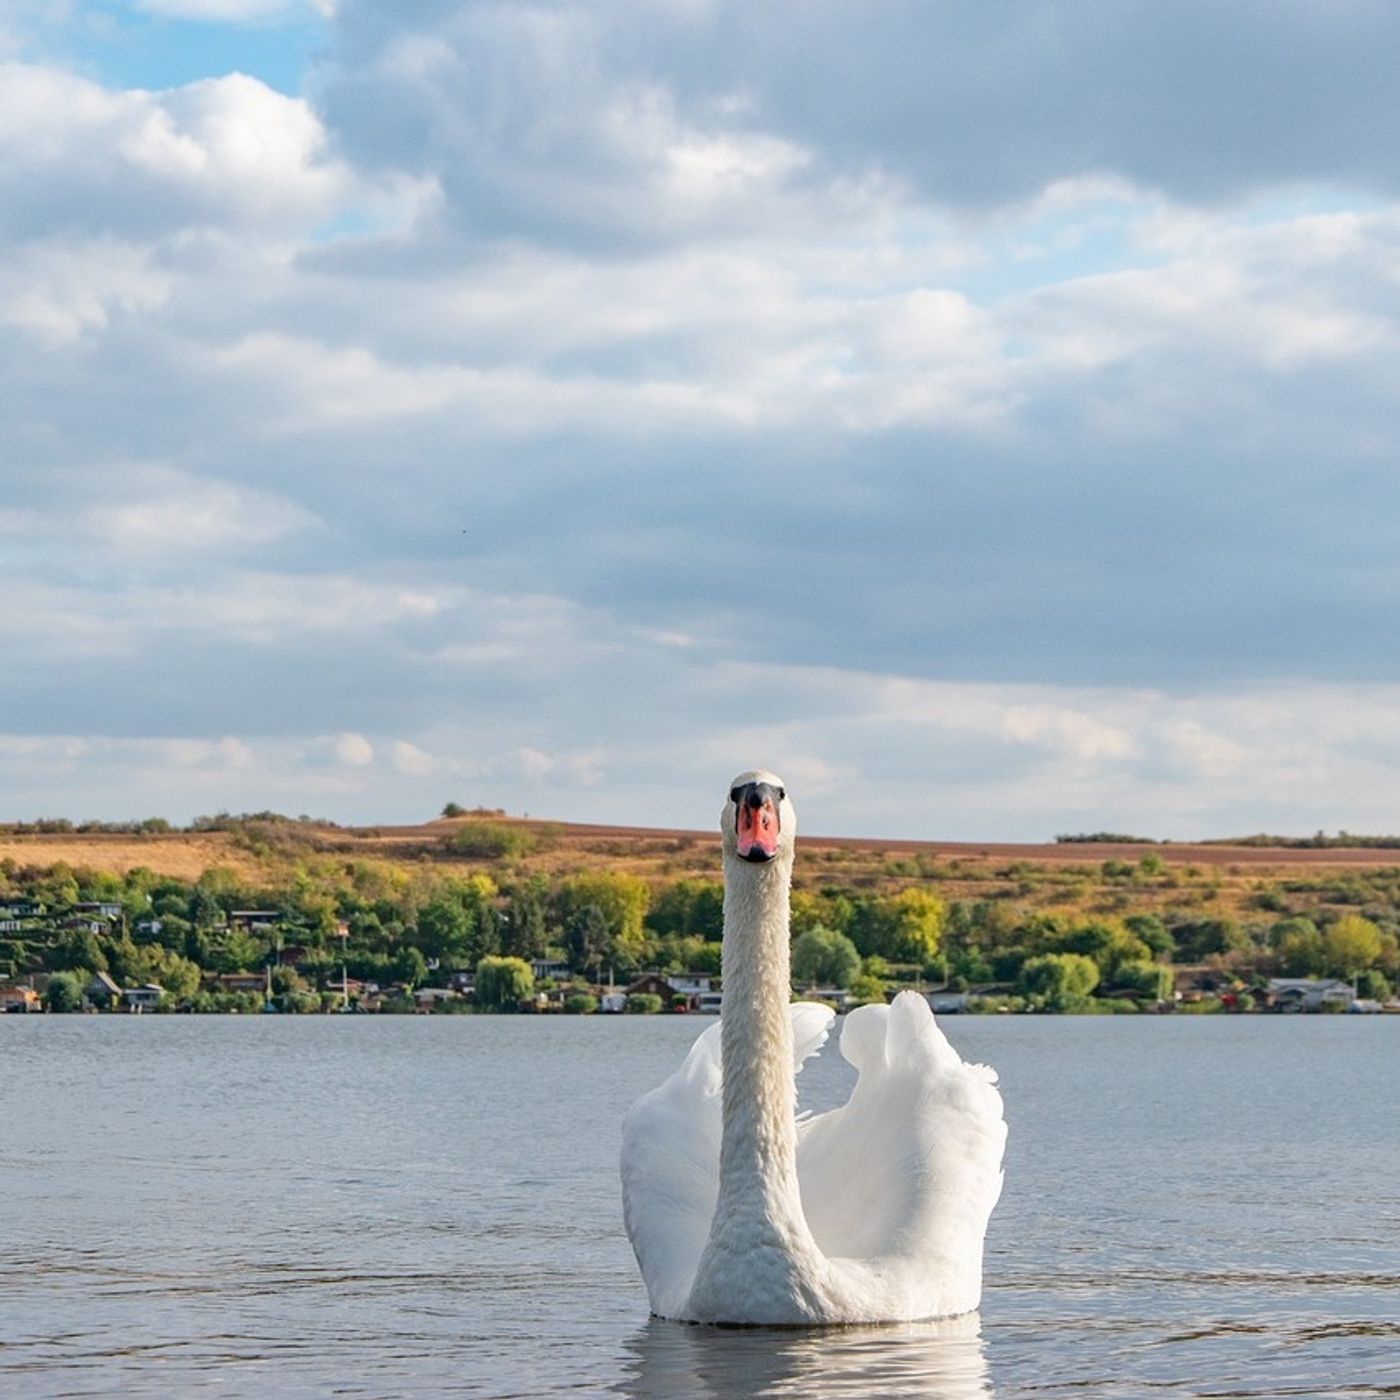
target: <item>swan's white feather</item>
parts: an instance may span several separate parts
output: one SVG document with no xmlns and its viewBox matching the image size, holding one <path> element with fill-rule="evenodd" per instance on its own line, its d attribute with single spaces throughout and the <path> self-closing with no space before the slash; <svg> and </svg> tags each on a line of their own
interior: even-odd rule
<svg viewBox="0 0 1400 1400">
<path fill-rule="evenodd" d="M 720 1026 L 717 1020 L 696 1039 L 681 1067 L 662 1084 L 639 1099 L 623 1119 L 621 1169 L 625 1223 L 647 1287 L 653 1313 L 665 1317 L 681 1316 L 709 1231 L 718 1192 L 721 1133 L 721 1075 Z M 825 1044 L 835 1014 L 827 1007 L 814 1003 L 795 1003 L 791 1008 L 794 1048 L 794 1073 Z"/>
<path fill-rule="evenodd" d="M 913 1319 L 952 1315 L 973 1310 L 980 1302 L 983 1240 L 989 1216 L 1000 1194 L 1006 1130 L 994 1070 L 963 1061 L 944 1036 L 923 996 L 905 991 L 891 1005 L 860 1008 L 847 1016 L 841 1039 L 842 1053 L 859 1071 L 849 1102 L 799 1125 L 798 1170 L 803 1210 L 815 1240 L 845 1286 L 839 1291 L 868 1308 L 869 1319 Z"/>
<path fill-rule="evenodd" d="M 825 1320 L 844 1322 L 903 1320 L 953 1315 L 975 1309 L 980 1301 L 983 1234 L 1002 1185 L 1001 1162 L 1006 1133 L 995 1073 L 987 1067 L 963 1062 L 939 1029 L 925 999 L 909 991 L 887 1006 L 864 1007 L 846 1016 L 841 1051 L 859 1072 L 848 1103 L 799 1123 L 798 1170 L 803 1213 L 831 1271 L 831 1294 L 842 1314 Z M 697 1039 L 679 1070 L 635 1105 L 623 1124 L 622 1177 L 626 1222 L 656 1315 L 682 1317 L 706 1242 L 718 1192 L 721 1121 L 719 1026 L 714 1024 Z M 792 1006 L 796 1069 L 824 1043 L 833 1017 L 827 1008 L 808 1003 Z"/>
</svg>

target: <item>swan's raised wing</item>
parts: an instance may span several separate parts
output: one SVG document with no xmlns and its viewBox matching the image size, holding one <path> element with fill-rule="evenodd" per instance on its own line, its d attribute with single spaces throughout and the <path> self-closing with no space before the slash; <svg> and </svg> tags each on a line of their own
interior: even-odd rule
<svg viewBox="0 0 1400 1400">
<path fill-rule="evenodd" d="M 1006 1134 L 995 1073 L 985 1066 L 964 1063 L 936 1025 L 925 998 L 906 991 L 889 1006 L 861 1008 L 847 1015 L 840 1050 L 860 1073 L 848 1104 L 800 1124 L 798 1166 L 804 1213 L 818 1245 L 837 1269 L 859 1276 L 861 1291 L 878 1302 L 875 1316 L 912 1318 L 950 1315 L 976 1309 L 980 1300 L 983 1235 L 1002 1185 L 1001 1163 Z"/>
<path fill-rule="evenodd" d="M 621 1167 L 625 1224 L 648 1290 L 652 1312 L 663 1317 L 677 1317 L 687 1300 L 708 1235 L 717 1197 L 721 1132 L 721 1070 L 720 1025 L 717 1021 L 698 1037 L 678 1071 L 636 1102 L 623 1121 Z M 828 1008 L 811 1002 L 791 1006 L 794 1043 L 794 1072 L 825 1043 L 834 1014 Z"/>
</svg>

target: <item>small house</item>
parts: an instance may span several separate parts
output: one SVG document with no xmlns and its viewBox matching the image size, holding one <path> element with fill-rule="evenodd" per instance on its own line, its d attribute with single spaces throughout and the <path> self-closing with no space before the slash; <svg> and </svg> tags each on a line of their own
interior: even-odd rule
<svg viewBox="0 0 1400 1400">
<path fill-rule="evenodd" d="M 969 995 L 966 991 L 941 990 L 926 992 L 926 998 L 934 1015 L 959 1014 L 967 1011 Z"/>
<path fill-rule="evenodd" d="M 109 921 L 119 919 L 122 913 L 122 907 L 119 903 L 107 901 L 80 901 L 71 906 L 73 910 L 78 913 Z"/>
<path fill-rule="evenodd" d="M 1266 995 L 1268 1003 L 1273 1009 L 1285 1012 L 1318 1012 L 1331 1009 L 1348 1010 L 1356 996 L 1351 983 L 1338 979 L 1272 978 L 1268 983 Z"/>
<path fill-rule="evenodd" d="M 205 979 L 206 985 L 212 991 L 245 993 L 250 992 L 265 992 L 267 984 L 267 976 L 265 972 L 252 972 L 242 971 L 214 975 Z"/>
<path fill-rule="evenodd" d="M 419 987 L 413 993 L 413 998 L 418 1010 L 429 1011 L 439 1003 L 462 1000 L 460 994 L 451 988 L 433 987 Z"/>
<path fill-rule="evenodd" d="M 1173 1001 L 1198 1002 L 1218 995 L 1227 986 L 1229 975 L 1216 969 L 1193 966 L 1174 968 L 1173 975 Z"/>
<path fill-rule="evenodd" d="M 644 975 L 626 988 L 626 995 L 658 995 L 665 1006 L 693 1010 L 698 1009 L 700 997 L 712 991 L 712 978 L 704 974 L 686 974 L 664 975 L 655 972 Z"/>
<path fill-rule="evenodd" d="M 138 987 L 126 988 L 121 995 L 129 1011 L 137 1013 L 156 1008 L 165 995 L 165 989 L 157 983 L 149 983 Z"/>
<path fill-rule="evenodd" d="M 0 985 L 0 1013 L 22 1013 L 37 1012 L 42 1008 L 39 994 L 31 985 Z"/>
<path fill-rule="evenodd" d="M 88 914 L 70 914 L 60 919 L 55 926 L 62 932 L 84 932 L 99 935 L 107 932 L 109 926 L 107 920 Z"/>
<path fill-rule="evenodd" d="M 229 926 L 234 930 L 252 933 L 271 930 L 282 918 L 281 910 L 254 910 L 234 910 L 229 912 L 228 918 Z"/>
<path fill-rule="evenodd" d="M 536 982 L 547 979 L 560 983 L 568 982 L 573 974 L 567 962 L 562 960 L 545 958 L 537 958 L 531 961 L 531 969 Z"/>
<path fill-rule="evenodd" d="M 119 1003 L 122 997 L 122 989 L 108 973 L 100 971 L 93 974 L 83 989 L 83 998 L 88 1005 L 104 1010 L 112 1008 Z"/>
<path fill-rule="evenodd" d="M 690 997 L 695 997 L 713 990 L 713 984 L 716 979 L 710 974 L 694 972 L 668 974 L 666 979 L 675 994 Z"/>
</svg>

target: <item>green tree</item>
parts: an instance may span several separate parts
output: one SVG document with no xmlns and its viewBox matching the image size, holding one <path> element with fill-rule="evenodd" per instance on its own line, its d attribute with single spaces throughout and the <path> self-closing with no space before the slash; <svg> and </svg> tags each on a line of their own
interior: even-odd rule
<svg viewBox="0 0 1400 1400">
<path fill-rule="evenodd" d="M 1099 968 L 1092 958 L 1080 953 L 1051 953 L 1028 959 L 1022 968 L 1020 983 L 1022 990 L 1035 998 L 1048 1009 L 1062 1011 L 1079 1009 L 1099 983 Z"/>
<path fill-rule="evenodd" d="M 62 933 L 54 945 L 49 957 L 49 966 L 59 969 L 84 969 L 90 972 L 106 971 L 108 967 L 107 959 L 97 935 L 88 928 L 68 930 Z"/>
<path fill-rule="evenodd" d="M 1320 974 L 1323 969 L 1326 953 L 1322 936 L 1309 919 L 1292 919 L 1275 926 L 1277 937 L 1275 945 L 1279 965 L 1284 975 L 1296 977 L 1311 977 Z"/>
<path fill-rule="evenodd" d="M 202 886 L 197 886 L 190 892 L 186 905 L 186 914 L 190 921 L 198 927 L 207 928 L 215 926 L 223 916 L 223 906 L 213 891 Z"/>
<path fill-rule="evenodd" d="M 534 994 L 534 979 L 530 966 L 521 959 L 513 957 L 486 956 L 477 964 L 475 982 L 475 997 L 478 1005 L 495 1009 L 514 1009 L 522 1001 Z"/>
<path fill-rule="evenodd" d="M 1383 1002 L 1391 996 L 1393 988 L 1385 975 L 1376 969 L 1366 969 L 1359 974 L 1357 980 L 1358 995 L 1362 998 Z"/>
<path fill-rule="evenodd" d="M 791 900 L 791 929 L 794 934 L 802 933 L 813 927 L 821 926 L 851 936 L 857 910 L 855 902 L 845 890 L 832 886 L 825 886 L 818 892 L 793 890 Z"/>
<path fill-rule="evenodd" d="M 1126 916 L 1123 921 L 1125 928 L 1150 949 L 1154 957 L 1169 956 L 1174 951 L 1175 943 L 1161 918 L 1156 913 L 1143 913 Z"/>
<path fill-rule="evenodd" d="M 643 926 L 649 899 L 647 885 L 637 877 L 623 872 L 593 871 L 573 875 L 562 883 L 559 894 L 561 920 L 568 934 L 572 920 L 575 925 L 581 913 L 592 906 L 602 914 L 608 938 L 611 942 L 610 954 L 622 966 L 636 966 L 642 959 L 648 945 Z M 591 967 L 596 963 L 584 962 L 580 966 Z"/>
<path fill-rule="evenodd" d="M 716 940 L 721 936 L 723 924 L 723 887 L 715 882 L 695 879 L 683 879 L 666 886 L 652 900 L 646 916 L 646 926 L 659 936 L 695 935 L 708 940 Z"/>
<path fill-rule="evenodd" d="M 1203 920 L 1179 924 L 1172 930 L 1177 949 L 1175 957 L 1182 962 L 1199 962 L 1209 955 L 1248 950 L 1251 945 L 1249 937 L 1236 921 L 1226 918 Z"/>
<path fill-rule="evenodd" d="M 1169 967 L 1149 959 L 1121 962 L 1116 971 L 1114 981 L 1119 986 L 1132 989 L 1135 994 L 1142 998 L 1160 1002 L 1170 998 L 1173 990 L 1173 977 Z"/>
<path fill-rule="evenodd" d="M 69 971 L 59 971 L 51 976 L 43 996 L 43 1004 L 50 1012 L 71 1012 L 79 1010 L 82 1004 L 82 986 L 76 973 Z"/>
<path fill-rule="evenodd" d="M 252 970 L 265 960 L 265 949 L 250 933 L 240 929 L 231 929 L 221 936 L 215 935 L 210 945 L 209 965 L 215 972 L 226 973 Z"/>
<path fill-rule="evenodd" d="M 1337 977 L 1350 978 L 1376 963 L 1381 953 L 1381 936 L 1379 928 L 1372 922 L 1356 914 L 1346 914 L 1328 927 L 1323 935 L 1325 969 Z"/>
<path fill-rule="evenodd" d="M 857 1004 L 883 1004 L 886 1000 L 886 984 L 883 979 L 868 973 L 862 972 L 852 979 L 849 990 L 852 1001 Z"/>
<path fill-rule="evenodd" d="M 946 912 L 944 901 L 928 889 L 910 887 L 879 901 L 876 907 L 875 920 L 880 946 L 872 950 L 894 961 L 925 965 L 937 953 Z"/>
<path fill-rule="evenodd" d="M 510 888 L 501 929 L 501 951 L 507 955 L 529 959 L 543 956 L 548 943 L 547 906 L 548 885 L 542 877 L 536 877 Z"/>
<path fill-rule="evenodd" d="M 609 959 L 613 944 L 606 917 L 600 906 L 589 904 L 570 911 L 565 918 L 564 941 L 571 965 L 580 971 L 597 973 L 605 960 Z"/>
<path fill-rule="evenodd" d="M 1123 925 L 1111 920 L 1093 920 L 1076 924 L 1047 938 L 1043 945 L 1047 952 L 1080 954 L 1092 958 L 1099 970 L 1101 978 L 1111 981 L 1115 979 L 1119 967 L 1124 963 L 1151 959 L 1151 948 Z"/>
<path fill-rule="evenodd" d="M 483 957 L 498 955 L 501 951 L 501 920 L 499 912 L 493 904 L 483 901 L 475 910 L 471 918 L 466 959 L 469 965 L 479 962 Z"/>
<path fill-rule="evenodd" d="M 1400 975 L 1400 940 L 1392 932 L 1382 932 L 1381 937 L 1381 951 L 1377 961 L 1380 969 L 1393 979 Z"/>
<path fill-rule="evenodd" d="M 440 896 L 431 900 L 419 910 L 413 942 L 428 959 L 437 959 L 449 966 L 459 966 L 466 960 L 469 940 L 475 920 L 458 898 Z"/>
<path fill-rule="evenodd" d="M 415 987 L 423 981 L 428 970 L 426 960 L 420 950 L 410 945 L 405 945 L 396 954 L 391 964 L 395 980 L 400 981 L 411 987 Z"/>
<path fill-rule="evenodd" d="M 860 968 L 860 958 L 854 943 L 844 935 L 821 927 L 814 927 L 798 935 L 792 944 L 791 955 L 792 978 L 795 984 L 808 987 L 817 986 L 849 987 Z"/>
</svg>

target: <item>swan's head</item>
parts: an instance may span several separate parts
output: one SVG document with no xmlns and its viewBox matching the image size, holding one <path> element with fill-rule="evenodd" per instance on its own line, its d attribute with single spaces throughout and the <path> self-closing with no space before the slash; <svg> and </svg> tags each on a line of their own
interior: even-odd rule
<svg viewBox="0 0 1400 1400">
<path fill-rule="evenodd" d="M 782 780 L 767 770 L 752 770 L 741 774 L 732 781 L 721 816 L 721 834 L 725 853 L 755 864 L 768 863 L 784 852 L 791 853 L 796 832 L 796 816 Z"/>
</svg>

